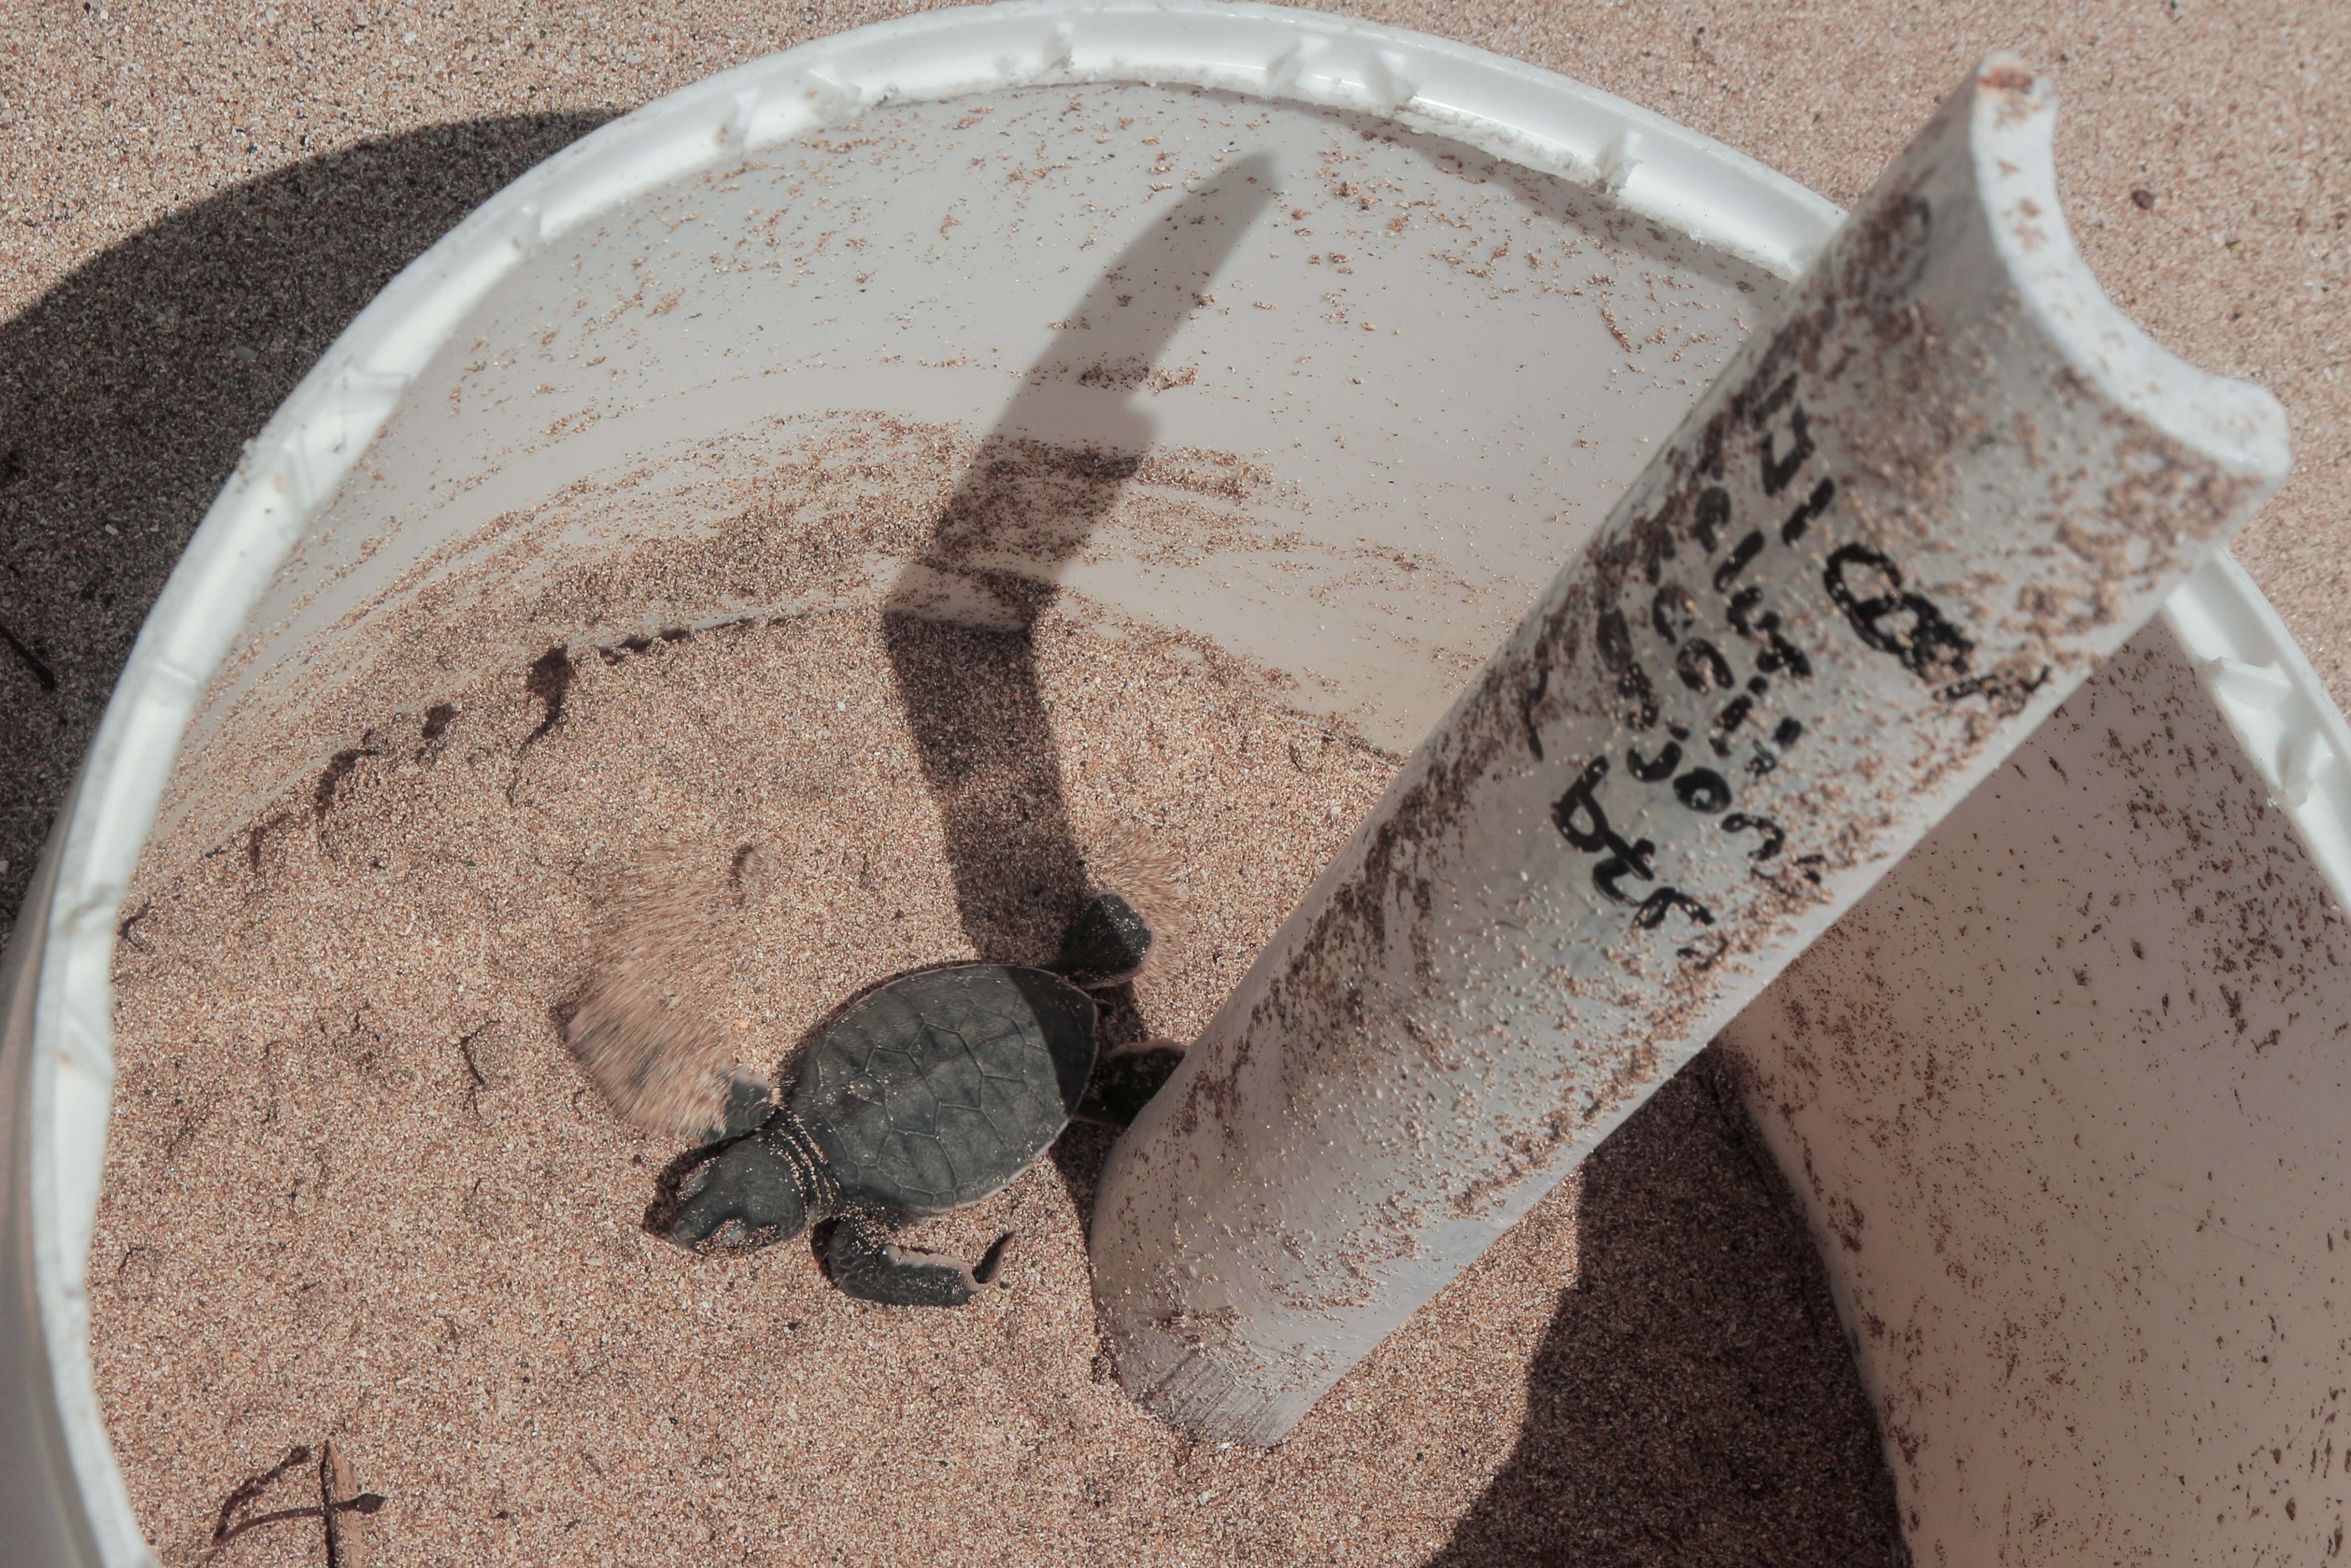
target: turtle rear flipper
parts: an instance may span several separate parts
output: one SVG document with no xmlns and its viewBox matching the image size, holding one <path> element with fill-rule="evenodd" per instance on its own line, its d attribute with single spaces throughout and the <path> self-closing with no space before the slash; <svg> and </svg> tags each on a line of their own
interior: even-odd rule
<svg viewBox="0 0 2351 1568">
<path fill-rule="evenodd" d="M 1102 989 L 1127 982 L 1142 969 L 1155 938 L 1134 905 L 1116 894 L 1103 893 L 1092 899 L 1067 928 L 1061 953 L 1044 967 L 1083 989 Z"/>
<path fill-rule="evenodd" d="M 890 1305 L 948 1307 L 961 1306 L 997 1278 L 1010 1235 L 1000 1238 L 988 1249 L 976 1267 L 945 1255 L 896 1247 L 881 1228 L 855 1215 L 844 1217 L 836 1226 L 826 1246 L 826 1265 L 834 1285 L 852 1297 Z"/>
</svg>

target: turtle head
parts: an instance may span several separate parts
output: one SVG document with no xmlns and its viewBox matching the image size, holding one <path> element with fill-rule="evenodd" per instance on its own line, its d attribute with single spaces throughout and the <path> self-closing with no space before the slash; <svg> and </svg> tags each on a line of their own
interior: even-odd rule
<svg viewBox="0 0 2351 1568">
<path fill-rule="evenodd" d="M 720 1146 L 705 1157 L 692 1156 L 665 1178 L 647 1219 L 647 1228 L 675 1244 L 699 1250 L 750 1250 L 800 1234 L 809 1225 L 808 1204 L 798 1168 L 784 1150 L 757 1134 Z"/>
</svg>

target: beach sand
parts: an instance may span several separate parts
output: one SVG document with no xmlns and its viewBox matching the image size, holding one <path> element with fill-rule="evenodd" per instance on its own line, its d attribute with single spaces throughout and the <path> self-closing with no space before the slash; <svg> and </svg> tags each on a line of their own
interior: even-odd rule
<svg viewBox="0 0 2351 1568">
<path fill-rule="evenodd" d="M 1165 945 L 1103 1026 L 1109 1039 L 1189 1038 L 1384 786 L 1399 760 L 1282 708 L 1257 676 L 1173 640 L 1113 640 L 1067 598 L 1035 630 L 1032 691 L 1019 636 L 836 612 L 573 657 L 560 693 L 523 669 L 454 698 L 413 731 L 371 730 L 323 774 L 144 897 L 120 951 L 117 1106 L 92 1269 L 98 1387 L 142 1525 L 169 1563 L 199 1562 L 237 1484 L 331 1435 L 386 1507 L 353 1526 L 391 1561 L 489 1563 L 1515 1563 L 1532 1560 L 1899 1563 L 1891 1483 L 1816 1259 L 1706 1062 L 1683 1074 L 1579 1176 L 1354 1373 L 1274 1452 L 1194 1442 L 1146 1415 L 1111 1378 L 1094 1320 L 1082 1224 L 1109 1132 L 1083 1125 L 998 1197 L 908 1232 L 914 1244 L 970 1256 L 1013 1231 L 1002 1287 L 959 1312 L 877 1308 L 832 1291 L 804 1238 L 747 1257 L 697 1258 L 643 1231 L 655 1176 L 681 1146 L 622 1126 L 567 1053 L 559 1022 L 590 972 L 592 934 L 646 877 L 699 915 L 699 979 L 681 975 L 679 1005 L 723 1021 L 746 1063 L 767 1072 L 840 1000 L 893 972 L 949 959 L 1043 960 L 1088 881 L 1136 892 L 1123 864 L 1160 862 L 1144 904 Z M 317 1525 L 291 1520 L 227 1543 L 243 1563 L 316 1562 Z M 933 805 L 935 773 L 910 713 L 954 716 L 955 810 Z M 1041 767 L 1019 716 L 1039 697 L 1061 744 Z M 313 1481 L 298 1468 L 254 1506 L 281 1508 Z"/>
</svg>

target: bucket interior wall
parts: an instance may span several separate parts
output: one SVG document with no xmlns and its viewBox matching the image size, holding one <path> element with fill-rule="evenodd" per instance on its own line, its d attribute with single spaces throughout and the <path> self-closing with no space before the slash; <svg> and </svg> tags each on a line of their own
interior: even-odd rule
<svg viewBox="0 0 2351 1568">
<path fill-rule="evenodd" d="M 2347 1357 L 2341 1307 L 2351 1266 L 2351 1161 L 2342 1133 L 2351 1092 L 2351 930 L 2321 869 L 2204 685 L 2198 659 L 2169 617 L 2146 628 L 1725 1032 L 1766 1138 L 1807 1203 L 1895 1467 L 1914 1554 L 1920 1563 L 2321 1562 L 2339 1552 L 2351 1497 L 2351 1449 L 2340 1437 Z"/>
<path fill-rule="evenodd" d="M 898 108 L 639 196 L 526 260 L 461 325 L 279 573 L 199 710 L 161 818 L 154 862 L 212 846 L 248 810 L 368 728 L 404 722 L 473 679 L 561 644 L 610 643 L 667 625 L 889 601 L 981 622 L 1000 612 L 1001 574 L 1055 580 L 1108 615 L 1189 632 L 1290 683 L 1289 699 L 1398 751 L 1416 741 L 1715 371 L 1780 285 L 1761 268 L 1671 235 L 1594 193 L 1388 120 L 1192 89 L 1101 86 L 1008 91 Z"/>
</svg>

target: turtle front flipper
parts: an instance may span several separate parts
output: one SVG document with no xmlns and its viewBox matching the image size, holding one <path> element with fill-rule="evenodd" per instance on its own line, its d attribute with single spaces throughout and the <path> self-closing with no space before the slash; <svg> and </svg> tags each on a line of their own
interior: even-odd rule
<svg viewBox="0 0 2351 1568">
<path fill-rule="evenodd" d="M 827 1245 L 825 1260 L 831 1278 L 839 1290 L 855 1298 L 889 1305 L 952 1307 L 963 1305 L 998 1275 L 1009 1235 L 1001 1238 L 988 1249 L 976 1267 L 944 1255 L 895 1247 L 884 1230 L 862 1216 L 849 1215 L 839 1220 Z"/>
<path fill-rule="evenodd" d="M 716 1123 L 703 1133 L 704 1142 L 712 1143 L 741 1137 L 757 1130 L 769 1120 L 776 1109 L 772 1090 L 763 1079 L 738 1068 L 731 1073 Z"/>
<path fill-rule="evenodd" d="M 1075 1114 L 1084 1119 L 1121 1128 L 1127 1127 L 1171 1077 L 1183 1060 L 1184 1047 L 1161 1038 L 1134 1048 L 1102 1053 L 1098 1059 Z"/>
<path fill-rule="evenodd" d="M 647 1218 L 648 1228 L 673 1242 L 690 1249 L 738 1250 L 757 1248 L 801 1232 L 808 1221 L 808 1202 L 803 1176 L 788 1151 L 768 1137 L 756 1134 L 726 1145 L 707 1158 L 690 1165 L 665 1181 Z"/>
</svg>

